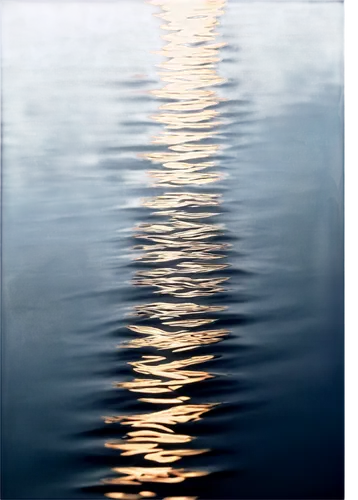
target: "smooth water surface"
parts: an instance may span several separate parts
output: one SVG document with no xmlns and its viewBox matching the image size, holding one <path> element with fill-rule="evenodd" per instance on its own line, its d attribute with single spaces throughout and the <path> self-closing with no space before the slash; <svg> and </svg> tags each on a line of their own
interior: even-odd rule
<svg viewBox="0 0 358 500">
<path fill-rule="evenodd" d="M 244 3 L 221 0 L 157 0 L 150 3 L 125 0 L 117 2 L 3 2 L 3 153 L 3 499 L 152 498 L 188 499 L 334 499 L 343 498 L 343 218 L 342 3 Z"/>
</svg>

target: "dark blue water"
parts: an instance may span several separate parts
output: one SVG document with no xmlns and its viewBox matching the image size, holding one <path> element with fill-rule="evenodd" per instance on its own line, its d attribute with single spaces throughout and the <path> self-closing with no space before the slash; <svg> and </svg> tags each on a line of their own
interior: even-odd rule
<svg viewBox="0 0 358 500">
<path fill-rule="evenodd" d="M 256 499 L 337 499 L 343 497 L 343 188 L 342 3 L 251 3 L 177 0 L 153 5 L 138 1 L 111 3 L 3 3 L 3 188 L 3 389 L 2 498 L 7 499 L 147 498 Z M 170 261 L 168 252 L 184 252 Z"/>
</svg>

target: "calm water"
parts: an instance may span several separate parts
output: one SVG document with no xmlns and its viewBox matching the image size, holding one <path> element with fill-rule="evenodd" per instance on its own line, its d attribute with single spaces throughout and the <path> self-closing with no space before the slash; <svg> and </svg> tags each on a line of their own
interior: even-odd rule
<svg viewBox="0 0 358 500">
<path fill-rule="evenodd" d="M 176 499 L 335 499 L 343 497 L 343 190 L 342 3 L 243 3 L 221 0 L 156 0 L 151 3 L 123 0 L 117 3 L 3 2 L 3 436 L 3 499 L 157 498 Z"/>
</svg>

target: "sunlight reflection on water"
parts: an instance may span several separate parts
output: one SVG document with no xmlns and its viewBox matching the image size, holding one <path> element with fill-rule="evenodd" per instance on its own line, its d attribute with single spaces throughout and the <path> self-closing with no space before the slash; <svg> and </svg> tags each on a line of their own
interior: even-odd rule
<svg viewBox="0 0 358 500">
<path fill-rule="evenodd" d="M 135 372 L 148 377 L 116 384 L 116 386 L 140 394 L 139 401 L 156 405 L 150 413 L 127 416 L 106 417 L 106 423 L 118 423 L 142 430 L 128 432 L 122 441 L 107 441 L 106 447 L 121 451 L 122 456 L 143 455 L 144 460 L 164 464 L 180 461 L 185 457 L 199 455 L 210 450 L 184 446 L 196 440 L 193 436 L 179 433 L 182 425 L 199 420 L 219 403 L 187 403 L 191 398 L 181 392 L 182 387 L 215 377 L 209 372 L 186 369 L 215 358 L 212 354 L 172 360 L 172 354 L 184 352 L 221 341 L 230 333 L 228 329 L 218 328 L 196 329 L 217 321 L 217 317 L 194 317 L 226 308 L 222 306 L 206 306 L 197 302 L 202 297 L 212 296 L 225 290 L 225 282 L 230 278 L 217 276 L 216 272 L 229 264 L 214 265 L 206 262 L 226 258 L 223 253 L 229 246 L 224 243 L 212 243 L 225 230 L 221 225 L 207 222 L 220 211 L 220 199 L 218 194 L 186 191 L 180 192 L 170 191 L 145 201 L 143 205 L 154 210 L 152 223 L 140 224 L 134 237 L 145 242 L 133 248 L 144 251 L 135 261 L 152 264 L 150 269 L 137 271 L 133 285 L 155 289 L 154 293 L 170 298 L 165 302 L 135 306 L 146 319 L 153 322 L 153 307 L 157 310 L 158 326 L 130 324 L 129 329 L 140 335 L 126 344 L 128 348 L 154 349 L 150 355 L 144 353 L 139 361 L 129 362 Z M 151 92 L 156 99 L 168 101 L 158 107 L 160 112 L 151 118 L 165 126 L 162 132 L 151 140 L 153 144 L 163 145 L 165 149 L 161 152 L 143 153 L 142 157 L 162 167 L 150 173 L 155 185 L 169 188 L 201 186 L 221 180 L 220 173 L 210 171 L 217 163 L 215 156 L 220 145 L 210 143 L 220 124 L 219 113 L 215 108 L 219 100 L 214 87 L 224 82 L 216 70 L 220 50 L 225 44 L 216 42 L 217 33 L 215 29 L 225 4 L 222 0 L 196 0 L 189 3 L 180 1 L 152 1 L 162 9 L 157 16 L 165 21 L 162 37 L 166 44 L 159 53 L 166 58 L 160 65 L 159 75 L 163 86 Z M 114 468 L 121 476 L 105 480 L 112 485 L 133 486 L 139 490 L 147 482 L 177 483 L 189 478 L 206 476 L 208 471 L 146 467 Z M 170 302 L 171 297 L 178 299 L 196 299 L 196 302 Z M 197 212 L 203 207 L 213 207 L 217 212 Z M 118 498 L 118 492 L 109 491 L 105 495 L 110 498 Z M 158 405 L 171 405 L 166 409 L 158 411 Z M 170 351 L 167 355 L 157 355 L 156 351 Z M 160 265 L 168 262 L 174 267 L 167 268 Z M 182 447 L 165 449 L 168 444 Z M 173 322 L 179 313 L 181 319 Z M 155 216 L 162 217 L 158 223 Z M 142 394 L 152 395 L 144 398 Z"/>
</svg>

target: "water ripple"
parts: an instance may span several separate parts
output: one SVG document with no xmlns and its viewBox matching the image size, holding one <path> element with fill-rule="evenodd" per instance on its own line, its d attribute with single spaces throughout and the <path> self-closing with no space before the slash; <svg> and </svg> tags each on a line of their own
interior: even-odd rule
<svg viewBox="0 0 358 500">
<path fill-rule="evenodd" d="M 132 287 L 142 287 L 162 296 L 163 302 L 150 302 L 134 305 L 133 312 L 140 322 L 128 325 L 128 329 L 137 335 L 119 345 L 120 349 L 139 349 L 139 358 L 127 362 L 134 374 L 134 379 L 116 382 L 116 387 L 136 394 L 140 402 L 153 408 L 146 413 L 106 416 L 103 421 L 108 424 L 119 424 L 130 429 L 121 440 L 107 440 L 105 447 L 120 453 L 121 457 L 136 457 L 141 460 L 140 466 L 114 467 L 115 477 L 106 478 L 103 482 L 113 488 L 104 494 L 110 498 L 136 499 L 158 495 L 156 491 L 139 491 L 148 483 L 175 484 L 210 474 L 207 469 L 176 468 L 166 465 L 210 452 L 210 448 L 195 447 L 195 429 L 190 434 L 184 431 L 189 423 L 201 421 L 211 410 L 220 405 L 220 401 L 196 401 L 186 392 L 191 385 L 197 386 L 217 376 L 197 366 L 214 360 L 215 352 L 199 353 L 203 348 L 223 341 L 230 333 L 229 329 L 220 327 L 220 318 L 215 315 L 225 310 L 228 306 L 202 303 L 203 299 L 227 292 L 226 284 L 231 277 L 219 274 L 230 266 L 228 262 L 213 263 L 229 259 L 230 245 L 225 239 L 225 225 L 210 221 L 221 212 L 222 197 L 220 192 L 199 191 L 194 188 L 221 182 L 224 174 L 212 170 L 219 163 L 221 146 L 215 140 L 221 129 L 220 111 L 217 106 L 221 100 L 214 87 L 226 83 L 215 70 L 224 43 L 215 42 L 218 35 L 215 29 L 225 6 L 225 0 L 183 2 L 162 0 L 150 2 L 162 10 L 157 16 L 166 22 L 160 27 L 165 33 L 162 37 L 166 44 L 159 53 L 165 60 L 160 63 L 159 76 L 163 86 L 150 92 L 160 103 L 159 112 L 150 118 L 164 128 L 152 140 L 152 145 L 162 146 L 159 150 L 149 148 L 139 156 L 160 167 L 148 172 L 154 187 L 177 188 L 141 201 L 144 208 L 153 210 L 146 222 L 138 223 L 133 239 L 141 241 L 132 248 L 142 253 L 134 259 L 138 268 L 132 280 Z M 181 353 L 198 350 L 199 354 L 186 357 Z M 130 491 L 116 489 L 130 486 Z M 166 466 L 153 467 L 152 462 Z"/>
</svg>

